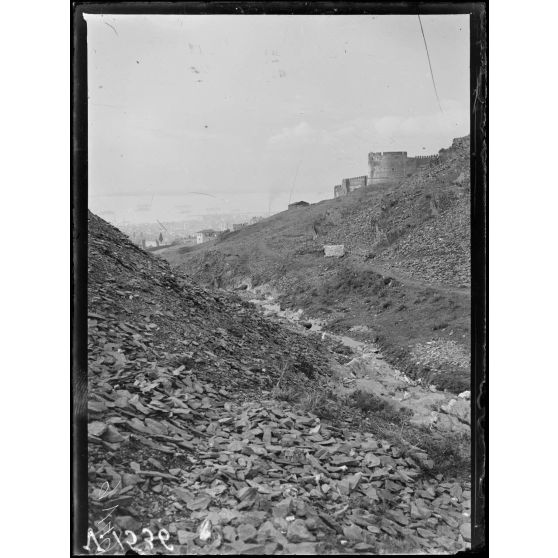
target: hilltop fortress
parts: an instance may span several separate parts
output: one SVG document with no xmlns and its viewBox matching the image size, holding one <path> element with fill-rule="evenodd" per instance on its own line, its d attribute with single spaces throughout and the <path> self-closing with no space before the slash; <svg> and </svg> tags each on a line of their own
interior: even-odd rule
<svg viewBox="0 0 558 558">
<path fill-rule="evenodd" d="M 462 142 L 463 138 L 457 138 L 453 140 L 452 147 L 445 149 L 441 149 L 438 154 L 422 156 L 408 157 L 406 151 L 382 152 L 369 152 L 368 159 L 369 174 L 362 176 L 342 179 L 341 184 L 334 187 L 334 197 L 344 196 L 357 189 L 368 186 L 379 185 L 403 179 L 410 176 L 420 170 L 434 166 L 446 159 L 450 150 Z"/>
</svg>

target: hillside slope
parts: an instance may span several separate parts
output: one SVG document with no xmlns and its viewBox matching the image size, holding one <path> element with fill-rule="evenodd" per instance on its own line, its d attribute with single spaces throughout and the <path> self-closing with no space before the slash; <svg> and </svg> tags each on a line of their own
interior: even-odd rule
<svg viewBox="0 0 558 558">
<path fill-rule="evenodd" d="M 203 289 L 170 269 L 167 263 L 135 247 L 117 230 L 91 213 L 89 219 L 88 343 L 89 417 L 89 506 L 91 530 L 88 545 L 91 553 L 123 554 L 131 546 L 151 554 L 287 554 L 407 552 L 452 552 L 465 548 L 470 537 L 470 484 L 428 474 L 422 463 L 426 456 L 377 437 L 367 423 L 355 424 L 356 414 L 347 408 L 322 421 L 317 414 L 278 399 L 276 389 L 286 379 L 289 389 L 303 394 L 327 378 L 334 357 L 320 340 L 269 321 L 236 296 Z"/>
<path fill-rule="evenodd" d="M 163 255 L 175 268 L 208 285 L 231 288 L 244 284 L 264 287 L 277 296 L 284 305 L 305 310 L 308 315 L 325 319 L 332 331 L 348 331 L 357 326 L 371 339 L 380 342 L 388 358 L 408 372 L 435 382 L 437 386 L 458 392 L 469 387 L 470 257 L 470 211 L 469 137 L 456 139 L 446 153 L 444 161 L 397 184 L 359 190 L 347 196 L 283 212 L 211 243 L 187 250 L 176 247 Z M 339 259 L 324 257 L 324 244 L 345 244 L 346 255 Z"/>
</svg>

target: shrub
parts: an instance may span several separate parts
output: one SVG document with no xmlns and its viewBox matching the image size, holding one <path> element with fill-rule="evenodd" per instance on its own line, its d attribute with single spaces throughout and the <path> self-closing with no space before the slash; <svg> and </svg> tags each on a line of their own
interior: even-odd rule
<svg viewBox="0 0 558 558">
<path fill-rule="evenodd" d="M 366 413 L 373 412 L 378 412 L 384 410 L 386 407 L 386 402 L 378 397 L 371 393 L 365 392 L 361 390 L 357 390 L 357 391 L 353 393 L 351 397 L 354 401 L 353 405 L 361 410 Z"/>
</svg>

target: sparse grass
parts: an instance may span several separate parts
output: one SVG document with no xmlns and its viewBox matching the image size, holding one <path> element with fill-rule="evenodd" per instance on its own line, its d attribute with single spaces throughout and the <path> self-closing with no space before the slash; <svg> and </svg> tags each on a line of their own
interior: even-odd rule
<svg viewBox="0 0 558 558">
<path fill-rule="evenodd" d="M 289 381 L 289 377 L 292 376 L 292 361 L 286 360 L 282 365 L 279 377 L 276 384 L 271 391 L 271 396 L 275 399 L 283 401 L 292 402 L 296 401 L 298 397 L 298 391 L 292 381 Z"/>
<path fill-rule="evenodd" d="M 293 403 L 297 401 L 300 395 L 298 390 L 291 386 L 284 386 L 280 387 L 276 386 L 272 389 L 271 394 L 272 398 L 281 401 L 285 401 L 291 403 Z"/>
<path fill-rule="evenodd" d="M 374 415 L 379 417 L 394 424 L 403 424 L 407 422 L 410 415 L 413 415 L 410 411 L 402 409 L 398 410 L 388 402 L 371 393 L 362 390 L 358 390 L 351 394 L 347 401 L 349 405 L 353 406 L 359 409 L 366 415 Z"/>
<path fill-rule="evenodd" d="M 313 413 L 321 419 L 333 419 L 337 415 L 335 408 L 336 408 L 335 395 L 331 392 L 327 393 L 319 390 L 315 390 L 308 393 L 303 396 L 300 401 L 300 405 L 303 410 Z"/>
<path fill-rule="evenodd" d="M 315 369 L 308 361 L 303 358 L 297 359 L 287 359 L 282 363 L 278 379 L 271 391 L 271 396 L 277 400 L 286 401 L 290 403 L 295 403 L 299 401 L 304 390 L 308 390 L 306 379 L 315 379 L 316 375 Z"/>
<path fill-rule="evenodd" d="M 305 411 L 312 413 L 320 418 L 333 420 L 338 418 L 340 402 L 328 379 L 321 377 L 316 378 L 307 374 L 308 363 L 303 360 L 288 360 L 283 363 L 276 385 L 271 389 L 271 396 L 275 399 L 296 405 Z M 313 377 L 314 381 L 310 383 L 301 379 L 305 376 Z"/>
</svg>

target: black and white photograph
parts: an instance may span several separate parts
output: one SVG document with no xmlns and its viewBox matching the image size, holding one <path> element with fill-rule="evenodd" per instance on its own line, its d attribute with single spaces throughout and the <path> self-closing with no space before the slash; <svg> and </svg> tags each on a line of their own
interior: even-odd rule
<svg viewBox="0 0 558 558">
<path fill-rule="evenodd" d="M 74 297 L 72 364 L 72 544 L 75 555 L 448 555 L 485 549 L 484 452 L 480 389 L 485 375 L 485 213 L 487 144 L 486 117 L 486 3 L 314 3 L 202 3 L 110 3 L 73 5 L 73 114 L 75 153 L 72 198 Z"/>
</svg>

